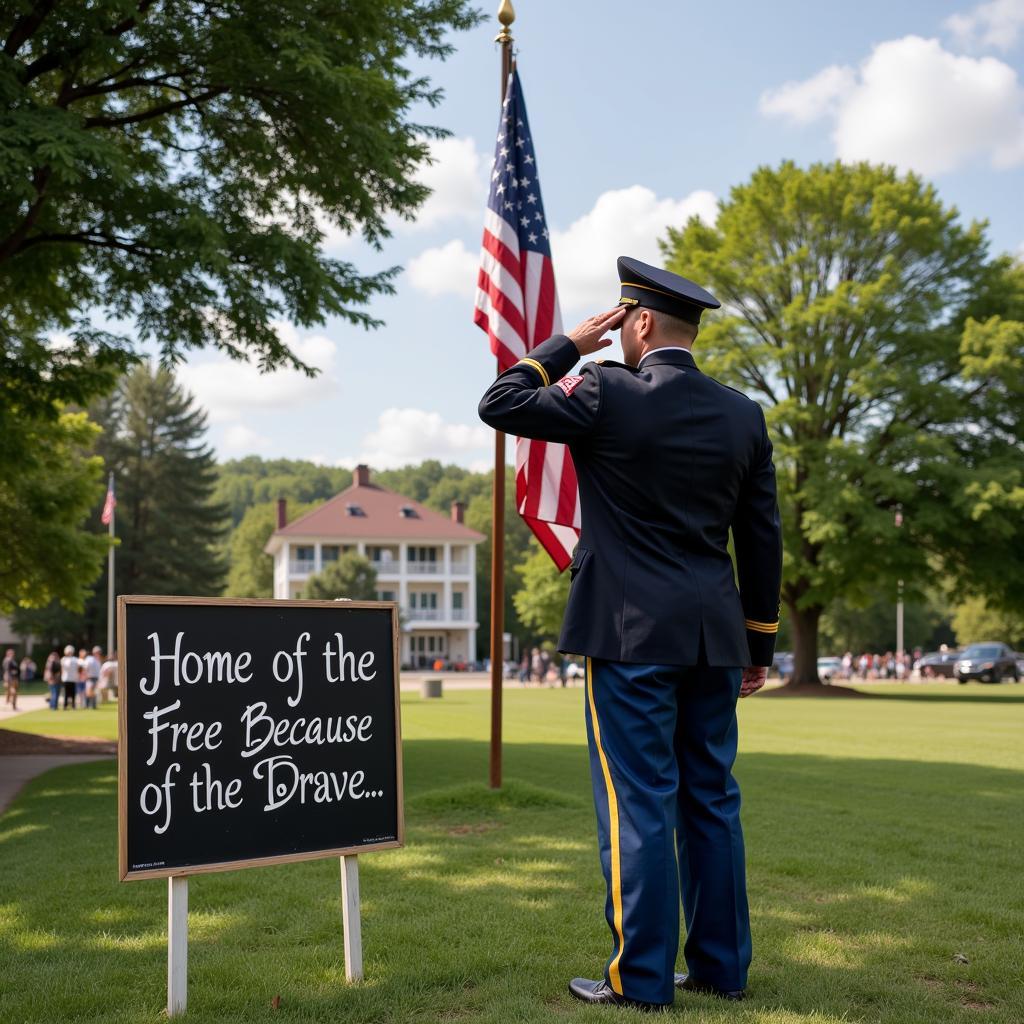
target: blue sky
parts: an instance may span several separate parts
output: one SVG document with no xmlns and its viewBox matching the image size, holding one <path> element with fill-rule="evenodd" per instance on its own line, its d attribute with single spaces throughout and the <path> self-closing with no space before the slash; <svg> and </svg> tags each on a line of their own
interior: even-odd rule
<svg viewBox="0 0 1024 1024">
<path fill-rule="evenodd" d="M 615 256 L 623 253 L 656 262 L 658 236 L 693 213 L 713 219 L 715 203 L 759 165 L 847 158 L 890 162 L 926 175 L 966 219 L 985 218 L 995 250 L 1024 252 L 1024 0 L 969 3 L 860 0 L 858 4 L 649 2 L 626 5 L 601 2 L 518 0 L 514 30 L 552 244 L 565 326 L 616 302 Z M 415 224 L 399 224 L 382 253 L 354 240 L 331 236 L 326 248 L 368 272 L 396 264 L 404 266 L 395 294 L 370 307 L 387 325 L 370 334 L 334 320 L 311 332 L 282 323 L 280 333 L 323 373 L 313 381 L 290 372 L 264 375 L 211 353 L 199 354 L 181 369 L 184 382 L 211 414 L 210 438 L 222 460 L 252 453 L 349 465 L 365 460 L 381 469 L 433 457 L 481 469 L 491 464 L 491 434 L 476 420 L 476 403 L 495 371 L 484 335 L 471 321 L 476 259 L 498 115 L 499 57 L 493 40 L 497 21 L 455 38 L 456 52 L 446 63 L 421 66 L 446 93 L 441 107 L 418 115 L 452 131 L 423 177 L 436 191 Z"/>
</svg>

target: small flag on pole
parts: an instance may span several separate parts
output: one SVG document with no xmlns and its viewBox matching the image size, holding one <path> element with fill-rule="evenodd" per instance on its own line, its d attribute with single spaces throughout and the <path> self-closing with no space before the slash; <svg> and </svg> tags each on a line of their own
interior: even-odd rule
<svg viewBox="0 0 1024 1024">
<path fill-rule="evenodd" d="M 105 525 L 109 525 L 113 518 L 115 508 L 117 504 L 114 489 L 114 478 L 111 472 L 108 481 L 108 487 L 106 497 L 101 516 L 101 522 Z"/>
<path fill-rule="evenodd" d="M 483 237 L 474 322 L 487 332 L 491 348 L 503 371 L 528 354 L 534 347 L 562 329 L 546 220 L 537 175 L 537 168 L 518 71 L 511 73 L 500 117 Z M 568 449 L 562 444 L 516 438 L 516 492 L 518 512 L 561 571 L 569 566 L 581 523 L 576 473 Z"/>
</svg>

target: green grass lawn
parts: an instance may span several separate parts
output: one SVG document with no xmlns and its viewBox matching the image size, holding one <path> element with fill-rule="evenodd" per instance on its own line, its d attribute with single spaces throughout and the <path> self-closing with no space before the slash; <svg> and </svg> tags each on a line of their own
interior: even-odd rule
<svg viewBox="0 0 1024 1024">
<path fill-rule="evenodd" d="M 882 1022 L 888 1024 L 980 1021 L 1019 1024 L 1024 1018 L 1021 966 L 1024 961 L 1024 687 L 872 686 L 872 700 L 757 697 L 742 704 L 740 761 L 755 951 L 747 1003 L 729 1004 L 678 994 L 674 1013 L 699 1022 Z M 404 850 L 365 855 L 361 862 L 366 981 L 353 987 L 344 983 L 336 860 L 196 877 L 191 882 L 189 1021 L 476 1022 L 608 1020 L 620 1011 L 579 1007 L 564 992 L 570 976 L 599 976 L 609 949 L 582 725 L 582 689 L 506 692 L 506 791 L 486 790 L 488 694 L 459 691 L 436 703 L 403 697 L 408 845 Z M 166 998 L 166 882 L 116 882 L 116 769 L 107 761 L 59 769 L 34 781 L 0 820 L 0 1021 L 157 1021 Z M 111 737 L 117 718 L 103 708 L 97 712 L 35 713 L 4 723 L 4 727 Z"/>
</svg>

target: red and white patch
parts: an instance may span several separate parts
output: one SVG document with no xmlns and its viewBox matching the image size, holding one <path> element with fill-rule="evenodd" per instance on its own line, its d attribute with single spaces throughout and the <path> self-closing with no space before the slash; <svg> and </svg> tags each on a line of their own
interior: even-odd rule
<svg viewBox="0 0 1024 1024">
<path fill-rule="evenodd" d="M 569 375 L 556 382 L 557 386 L 561 388 L 567 397 L 571 395 L 578 385 L 584 380 L 584 376 L 573 375 Z"/>
</svg>

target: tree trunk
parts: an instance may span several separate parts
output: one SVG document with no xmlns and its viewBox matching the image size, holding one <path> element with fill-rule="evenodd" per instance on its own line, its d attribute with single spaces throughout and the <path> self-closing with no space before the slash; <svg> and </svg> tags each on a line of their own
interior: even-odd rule
<svg viewBox="0 0 1024 1024">
<path fill-rule="evenodd" d="M 819 624 L 823 609 L 817 606 L 798 609 L 789 605 L 790 619 L 792 626 L 794 650 L 794 670 L 789 685 L 797 687 L 802 686 L 822 686 L 817 669 Z"/>
</svg>

